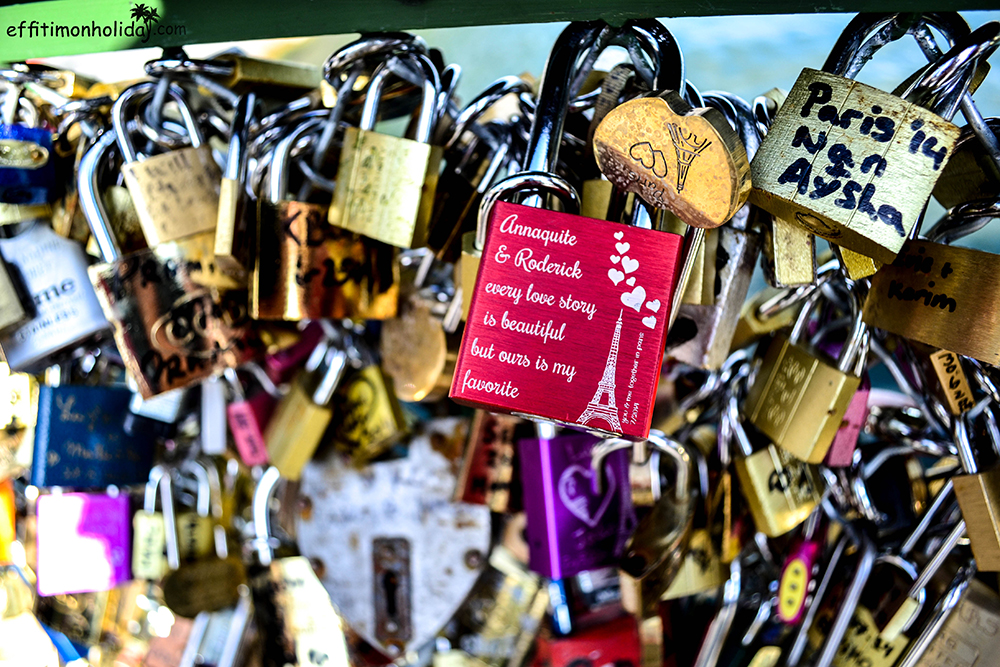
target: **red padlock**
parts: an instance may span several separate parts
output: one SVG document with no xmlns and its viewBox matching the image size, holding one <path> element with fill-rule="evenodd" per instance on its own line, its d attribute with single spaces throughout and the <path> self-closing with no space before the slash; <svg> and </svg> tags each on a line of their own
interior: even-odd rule
<svg viewBox="0 0 1000 667">
<path fill-rule="evenodd" d="M 604 434 L 642 441 L 648 435 L 666 335 L 679 276 L 684 239 L 678 235 L 498 201 L 519 194 L 557 194 L 566 208 L 577 209 L 577 196 L 572 186 L 553 174 L 571 90 L 567 82 L 574 79 L 579 45 L 590 44 L 585 38 L 592 24 L 571 25 L 560 37 L 546 66 L 527 152 L 528 170 L 501 181 L 484 196 L 479 213 L 480 229 L 486 231 L 477 279 L 450 395 L 456 401 L 488 410 L 540 418 Z"/>
</svg>

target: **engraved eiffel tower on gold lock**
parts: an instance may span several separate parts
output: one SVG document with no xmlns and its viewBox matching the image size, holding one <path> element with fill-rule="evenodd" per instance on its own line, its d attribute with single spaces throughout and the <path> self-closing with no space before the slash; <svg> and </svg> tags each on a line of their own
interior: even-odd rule
<svg viewBox="0 0 1000 667">
<path fill-rule="evenodd" d="M 622 311 L 620 311 L 615 330 L 605 369 L 594 396 L 588 404 L 585 410 L 576 421 L 581 424 L 585 424 L 594 419 L 601 419 L 608 423 L 614 431 L 621 431 L 615 399 L 615 379 L 620 335 L 622 324 Z M 607 394 L 607 403 L 602 403 L 601 398 Z"/>
</svg>

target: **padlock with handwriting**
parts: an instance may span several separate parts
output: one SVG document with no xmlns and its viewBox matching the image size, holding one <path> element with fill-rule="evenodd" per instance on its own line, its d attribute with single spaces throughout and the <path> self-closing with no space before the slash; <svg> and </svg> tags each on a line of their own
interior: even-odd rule
<svg viewBox="0 0 1000 667">
<path fill-rule="evenodd" d="M 916 223 L 960 133 L 949 120 L 957 109 L 958 99 L 935 90 L 944 77 L 982 52 L 969 46 L 989 37 L 982 30 L 996 32 L 996 27 L 983 26 L 926 71 L 898 97 L 844 77 L 856 74 L 864 60 L 858 53 L 864 38 L 896 15 L 860 15 L 847 27 L 821 71 L 805 69 L 788 95 L 751 165 L 754 187 L 749 201 L 830 241 L 883 262 L 892 262 Z M 975 68 L 967 67 L 966 86 Z"/>
</svg>

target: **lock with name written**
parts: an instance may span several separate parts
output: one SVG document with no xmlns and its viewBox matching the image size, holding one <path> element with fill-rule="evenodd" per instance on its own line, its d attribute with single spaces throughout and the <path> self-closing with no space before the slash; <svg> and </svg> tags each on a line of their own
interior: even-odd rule
<svg viewBox="0 0 1000 667">
<path fill-rule="evenodd" d="M 181 241 L 165 243 L 123 256 L 109 226 L 105 210 L 96 190 L 98 167 L 115 141 L 115 134 L 107 131 L 83 157 L 78 174 L 78 189 L 81 205 L 105 262 L 90 267 L 89 273 L 102 308 L 114 325 L 116 341 L 126 367 L 144 398 L 189 385 L 225 368 L 238 366 L 257 351 L 258 342 L 250 330 L 246 307 L 246 293 L 235 290 L 220 292 L 204 284 L 207 273 L 202 264 L 205 254 L 192 251 L 191 239 L 208 238 L 202 235 Z"/>
<path fill-rule="evenodd" d="M 256 319 L 303 320 L 323 317 L 381 319 L 395 316 L 399 289 L 399 280 L 394 248 L 327 222 L 327 208 L 320 204 L 288 199 L 292 149 L 304 138 L 318 144 L 326 119 L 314 118 L 303 121 L 278 142 L 272 154 L 267 180 L 267 193 L 259 202 L 256 246 L 257 252 L 250 282 L 250 315 Z M 339 175 L 335 193 L 348 186 L 348 180 Z"/>
<path fill-rule="evenodd" d="M 151 246 L 204 232 L 213 232 L 217 222 L 221 173 L 186 102 L 183 91 L 177 86 L 171 86 L 169 95 L 177 104 L 187 130 L 190 146 L 140 160 L 128 134 L 128 113 L 139 106 L 142 100 L 153 96 L 156 83 L 140 83 L 124 91 L 117 99 L 112 113 L 115 120 L 115 132 L 124 163 L 122 171 L 147 242 Z"/>
<path fill-rule="evenodd" d="M 127 434 L 124 428 L 124 419 L 132 394 L 124 387 L 72 385 L 51 386 L 44 384 L 39 387 L 38 409 L 31 477 L 31 484 L 41 487 L 61 486 L 83 489 L 94 489 L 111 485 L 126 486 L 141 483 L 149 476 L 155 445 L 148 430 L 139 429 Z"/>
<path fill-rule="evenodd" d="M 421 247 L 425 245 L 443 149 L 430 144 L 437 120 L 437 97 L 442 87 L 437 69 L 426 56 L 419 54 L 401 54 L 380 65 L 369 81 L 359 127 L 346 129 L 334 197 L 329 212 L 329 223 L 389 244 L 406 248 Z M 415 139 L 401 138 L 374 132 L 380 100 L 388 76 L 399 67 L 422 79 L 422 99 Z"/>
<path fill-rule="evenodd" d="M 984 26 L 973 36 L 963 36 L 949 53 L 928 69 L 898 97 L 852 80 L 870 54 L 860 48 L 865 39 L 891 20 L 897 23 L 891 38 L 878 40 L 876 47 L 900 36 L 927 17 L 895 15 L 862 14 L 850 23 L 829 55 L 822 71 L 804 69 L 784 102 L 751 165 L 754 186 L 749 201 L 834 243 L 884 262 L 892 262 L 915 225 L 960 133 L 949 120 L 958 108 L 958 97 L 937 92 L 946 69 L 951 73 L 983 54 L 982 48 L 969 49 L 997 27 Z M 965 67 L 961 88 L 967 88 L 975 67 Z"/>
<path fill-rule="evenodd" d="M 842 347 L 835 365 L 803 346 L 800 342 L 815 307 L 824 303 L 821 289 L 816 287 L 803 307 L 789 337 L 778 335 L 767 348 L 760 371 L 748 392 L 743 411 L 751 423 L 780 447 L 802 460 L 811 463 L 819 463 L 823 461 L 843 420 L 846 411 L 861 382 L 860 374 L 866 358 L 868 332 L 860 316 L 860 299 L 856 289 L 849 290 L 851 329 L 847 340 Z"/>
</svg>

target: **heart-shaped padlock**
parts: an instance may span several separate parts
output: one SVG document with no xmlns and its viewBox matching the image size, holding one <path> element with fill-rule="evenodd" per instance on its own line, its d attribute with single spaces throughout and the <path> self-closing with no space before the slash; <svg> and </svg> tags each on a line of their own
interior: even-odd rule
<svg viewBox="0 0 1000 667">
<path fill-rule="evenodd" d="M 456 480 L 454 464 L 432 445 L 432 438 L 454 439 L 460 420 L 449 418 L 429 422 L 424 434 L 411 440 L 407 458 L 374 463 L 359 471 L 339 456 L 319 457 L 306 465 L 301 478 L 300 499 L 309 510 L 298 516 L 296 533 L 301 553 L 312 560 L 332 600 L 353 629 L 374 646 L 395 657 L 416 649 L 432 639 L 458 610 L 485 566 L 490 545 L 490 512 L 487 506 L 452 502 Z"/>
</svg>

